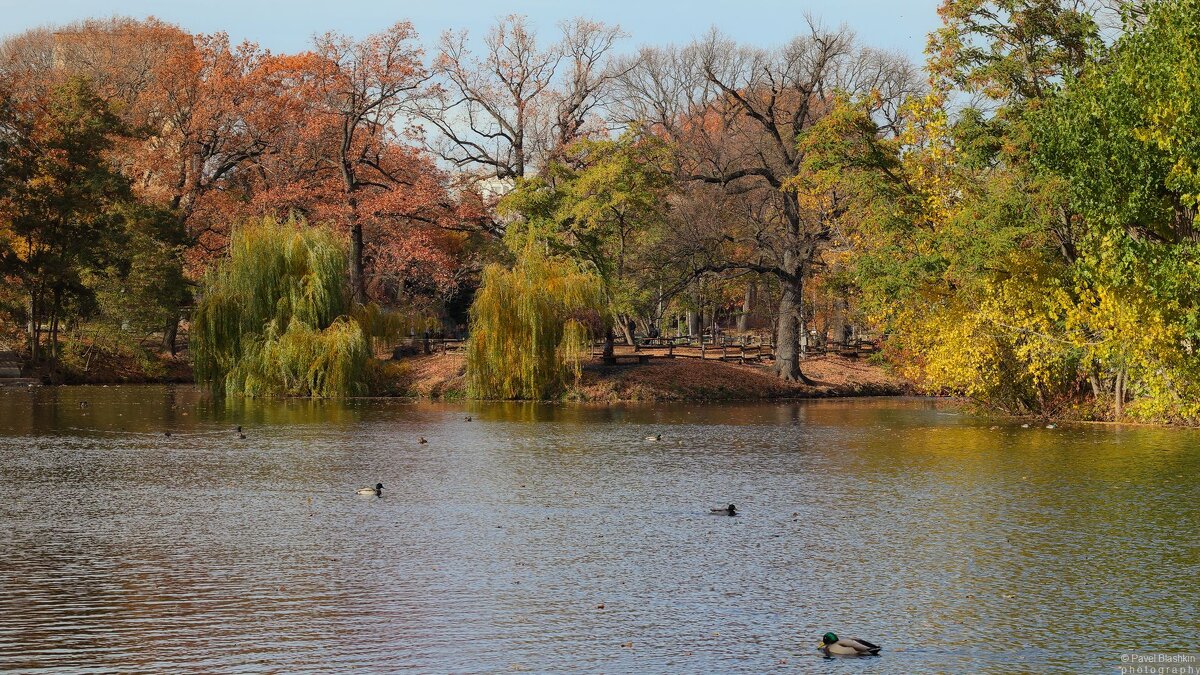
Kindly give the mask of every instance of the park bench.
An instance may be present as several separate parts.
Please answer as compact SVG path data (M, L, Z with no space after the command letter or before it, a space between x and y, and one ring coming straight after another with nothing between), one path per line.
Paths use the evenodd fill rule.
M440 350L443 354L449 352L457 352L465 350L466 344L466 340L456 339L448 339L440 339Z

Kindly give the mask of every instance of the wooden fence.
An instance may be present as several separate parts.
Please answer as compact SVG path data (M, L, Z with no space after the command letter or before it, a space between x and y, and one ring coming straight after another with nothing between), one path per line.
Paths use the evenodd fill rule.
M774 344L762 336L750 334L739 336L719 336L715 341L710 334L700 339L686 336L637 339L636 348L628 346L623 339L614 342L614 352L611 363L629 362L644 363L655 358L690 358L706 360L716 360L746 364L772 362L775 358ZM805 351L807 357L834 354L846 357L856 357L873 353L879 350L878 341L859 340L846 343L828 342L824 345L808 345ZM432 354L444 354L464 351L466 339L450 338L418 338L410 340L409 348ZM591 344L591 354L595 359L601 356L604 346L604 340L594 340Z

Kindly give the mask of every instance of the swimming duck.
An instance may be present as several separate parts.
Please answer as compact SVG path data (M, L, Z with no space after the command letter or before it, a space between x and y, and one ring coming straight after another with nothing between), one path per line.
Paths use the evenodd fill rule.
M244 430L243 429L242 425L237 425L236 430L239 434L240 433Z
M355 492L360 495L370 495L381 496L383 485L382 483L378 483L374 488L370 487L362 487Z
M834 633L828 632L822 638L818 648L827 657L836 655L841 656L854 656L877 655L881 648L866 640L859 638L840 638Z
M165 437L170 437L172 436L172 432L171 431L167 431L164 433Z
M656 442L661 440L661 434L653 435L645 437L646 442Z
M245 434L243 433L239 433L239 438L241 439L245 439L247 438Z
M464 421L469 422L473 421L471 416L466 416L465 418L464 416Z
M421 444L425 444L428 442L427 439L422 436L418 438L418 443Z
M710 513L714 515L719 515L736 516L736 508L734 504L730 504L726 507L720 508L714 508L710 509Z

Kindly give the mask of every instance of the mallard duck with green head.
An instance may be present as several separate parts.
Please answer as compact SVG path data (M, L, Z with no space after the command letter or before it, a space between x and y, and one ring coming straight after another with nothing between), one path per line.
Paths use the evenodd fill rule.
M826 657L837 656L859 656L878 655L881 647L861 638L840 638L834 633L828 632L822 638L818 648Z
M365 487L359 488L355 493L359 495L368 495L381 496L384 485L381 483L377 483L375 487Z

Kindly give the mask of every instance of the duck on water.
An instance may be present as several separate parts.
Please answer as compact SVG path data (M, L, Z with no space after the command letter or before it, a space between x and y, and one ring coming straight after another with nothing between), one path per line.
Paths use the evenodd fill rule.
M357 490L355 494L362 495L368 495L381 496L384 485L381 483L377 483L375 487L362 487Z
M861 638L840 638L834 633L828 632L822 638L817 648L827 657L838 656L865 656L878 655L881 647Z

